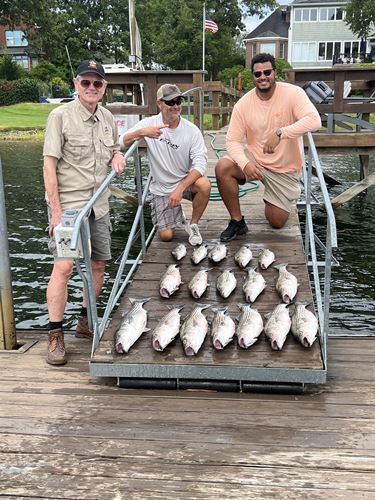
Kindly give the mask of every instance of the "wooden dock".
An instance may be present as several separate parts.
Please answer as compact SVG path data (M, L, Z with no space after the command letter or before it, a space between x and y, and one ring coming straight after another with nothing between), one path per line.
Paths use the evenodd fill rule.
M188 244L188 254L181 262L180 271L184 283L170 299L163 299L159 293L159 281L168 264L176 263L170 252L178 242L187 242L187 235L182 229L178 230L174 241L169 243L161 242L157 235L149 247L146 258L136 273L95 352L90 364L90 374L97 376L112 376L134 379L158 379L166 381L176 380L177 384L187 380L219 380L240 385L243 381L304 383L322 383L326 377L326 368L323 363L319 340L309 349L305 349L289 335L282 351L274 352L263 336L256 344L247 350L240 349L235 341L220 352L214 350L209 334L197 356L189 357L184 355L181 343L178 338L162 353L154 351L151 346L151 332L144 333L127 355L120 355L114 352L114 336L122 320L122 314L130 308L129 297L141 298L152 297L145 307L148 312L148 327L155 327L159 319L168 312L167 304L185 304L184 315L190 313L196 302L207 303L215 307L227 305L232 318L238 317L240 312L237 304L245 302L241 286L246 273L236 265L233 258L237 249L244 243L250 243L254 257L251 264L255 266L260 252L263 248L271 248L276 256L276 263L289 263L288 269L296 275L300 284L296 299L310 303L313 301L304 254L297 212L293 211L285 227L280 230L272 230L264 216L263 189L260 183L258 189L246 193L241 199L242 209L249 226L249 233L229 243L228 257L219 264L213 264L205 258L197 267L189 260L193 248ZM199 226L205 243L217 239L230 220L222 200L210 202ZM272 267L262 272L268 286L253 305L263 315L271 312L280 300L275 288L279 270ZM191 278L202 267L214 268L209 272L210 289L198 300L192 298L187 286ZM237 288L228 299L222 299L216 289L216 280L223 268L233 268L237 281ZM210 145L210 137L206 136L209 154L209 174L213 175L217 159ZM224 144L225 135L218 132L216 148ZM184 210L188 219L192 204L184 203ZM213 317L213 312L205 311L208 317Z
M375 497L375 338L330 338L328 347L329 367L327 385L312 387L303 395L210 392L206 391L141 391L118 389L113 378L99 379L89 376L90 342L67 334L68 364L62 367L51 367L45 363L47 344L46 334L26 332L18 332L19 341L38 341L35 345L23 354L0 352L0 499L140 500L151 499L163 500L276 499L368 500Z

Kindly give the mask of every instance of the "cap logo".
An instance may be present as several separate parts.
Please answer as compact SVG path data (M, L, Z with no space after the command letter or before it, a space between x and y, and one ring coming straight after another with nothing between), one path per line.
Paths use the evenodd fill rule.
M88 67L95 69L97 68L97 63L95 61L91 60L88 63Z

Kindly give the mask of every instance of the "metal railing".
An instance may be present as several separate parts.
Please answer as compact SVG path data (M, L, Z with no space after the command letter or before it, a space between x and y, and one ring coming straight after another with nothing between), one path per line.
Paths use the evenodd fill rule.
M301 204L305 205L306 213L304 244L306 263L312 271L315 295L315 300L318 313L320 328L320 338L322 349L322 355L325 368L327 368L327 345L329 322L331 271L332 265L338 265L338 261L334 258L332 250L337 247L337 235L335 218L323 174L322 168L311 132L307 134L308 142L307 161L305 161L305 167L303 171L303 180L305 196L305 201ZM319 184L320 193L323 200L322 204L325 209L327 218L326 233L326 240L324 244L314 231L312 205L316 204L316 198L312 191L312 175L313 165L315 168L316 174ZM322 290L319 268L324 268L324 285ZM324 260L318 260L317 246L324 254Z
M143 188L142 178L138 148L138 142L135 142L124 155L126 160L130 157L134 157L135 180L137 192L138 206L130 232L118 268L112 287L108 301L101 320L98 316L91 269L88 227L88 217L92 208L99 197L107 188L116 175L113 171L109 174L96 193L80 212L75 222L72 236L71 249L75 250L81 241L85 270L83 270L79 259L75 260L77 270L83 281L87 304L89 325L93 332L92 354L93 354L103 334L110 316L124 289L129 282L137 267L145 256L147 247L154 234L154 228L146 238L143 211L151 180L150 173ZM139 236L141 241L141 249L135 259L129 259L130 252ZM125 277L123 276L126 265L131 266Z

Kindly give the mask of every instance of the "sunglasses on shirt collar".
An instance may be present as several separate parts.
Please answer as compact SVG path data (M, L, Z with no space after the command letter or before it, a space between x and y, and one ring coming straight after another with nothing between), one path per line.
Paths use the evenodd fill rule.
M257 71L253 72L253 76L256 78L260 78L263 75L268 76L266 77L270 76L273 70L274 69L268 69L261 71Z
M84 88L89 88L91 84L97 89L103 88L104 82L103 80L94 80L94 81L86 79L80 79L79 81L80 85Z
M180 97L170 100L166 100L162 99L162 100L166 105L171 107L175 105L181 105L182 101L182 97Z

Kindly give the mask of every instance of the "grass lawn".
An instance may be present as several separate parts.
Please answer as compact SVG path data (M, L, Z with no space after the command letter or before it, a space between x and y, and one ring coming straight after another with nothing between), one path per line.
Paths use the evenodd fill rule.
M19 129L25 130L36 129L44 129L46 124L47 118L51 110L58 106L57 104L39 103L22 103L13 105L0 107L0 131L4 132Z

